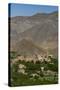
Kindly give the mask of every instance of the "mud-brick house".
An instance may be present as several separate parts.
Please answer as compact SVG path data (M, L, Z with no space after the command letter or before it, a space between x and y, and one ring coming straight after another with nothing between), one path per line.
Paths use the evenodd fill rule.
M46 62L51 62L51 58L53 58L53 55L48 55L44 58Z
M35 64L37 60L38 59L34 56L36 55L32 55L30 56L26 56L25 59L26 63L28 60L29 62L33 61Z
M37 55L37 57L38 61L43 62L44 60L43 56L39 55Z
M19 60L16 58L14 59L13 59L11 63L13 64Z
M21 55L21 56L16 57L19 58L17 59L22 61L25 60L24 56Z
M26 56L25 59L26 62L30 61L28 62L30 62L34 59L30 56Z

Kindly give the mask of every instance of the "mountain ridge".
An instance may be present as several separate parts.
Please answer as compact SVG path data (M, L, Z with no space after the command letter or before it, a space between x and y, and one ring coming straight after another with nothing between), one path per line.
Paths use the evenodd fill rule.
M24 16L20 17L22 16L17 16L17 20L16 17L11 18L10 22L11 30L10 39L11 37L11 41L10 44L11 42L11 46L12 50L14 47L16 50L17 47L20 48L19 45L21 43L21 40L27 39L27 40L31 41L36 45L39 47L44 49L45 51L45 49L49 51L51 49L55 51L57 51L58 43L58 12L52 12L54 13L46 14L36 14L32 16L26 17L28 16L24 17L26 16L22 17ZM17 44L18 42L19 44Z

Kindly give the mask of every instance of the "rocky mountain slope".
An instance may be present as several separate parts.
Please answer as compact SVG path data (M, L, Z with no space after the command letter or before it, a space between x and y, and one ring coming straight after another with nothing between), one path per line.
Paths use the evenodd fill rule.
M41 13L42 14L38 13L36 15L30 16L28 17L27 15L26 17L20 16L12 17L10 20L10 28L11 26L10 30L11 34L10 32L10 39L11 37L10 42L11 46L11 50L14 50L12 51L16 50L16 51L21 53L25 51L25 53L27 53L32 52L30 53L38 52L36 53L40 52L39 53L43 52L47 52L52 54L56 56L57 56L58 48L58 12L54 12L49 14ZM42 49L45 51L40 50ZM38 49L39 48L41 49Z

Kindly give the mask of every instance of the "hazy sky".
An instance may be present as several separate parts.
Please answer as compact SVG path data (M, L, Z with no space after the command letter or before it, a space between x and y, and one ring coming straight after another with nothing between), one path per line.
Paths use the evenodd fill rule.
M56 11L58 11L58 7L56 6L52 6L40 5L36 5L22 4L15 4L11 3L13 4L9 4L10 10L10 16L30 16L37 13L50 13Z

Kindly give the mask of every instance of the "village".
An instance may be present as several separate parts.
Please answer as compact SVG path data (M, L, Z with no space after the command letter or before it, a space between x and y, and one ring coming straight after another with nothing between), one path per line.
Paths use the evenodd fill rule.
M13 63L14 63L18 61L22 61L29 62L33 61L34 64L38 61L42 62L41 63L45 61L49 63L51 62L51 58L55 58L54 57L53 55L44 55L36 54L38 55L27 56L19 55L15 58L13 59L15 60L11 59L12 64Z
M37 54L39 55L25 56L21 55L17 55L15 58L11 59L11 71L12 69L11 77L11 81L13 86L15 82L16 83L20 82L18 83L24 85L25 83L29 85L30 83L34 83L33 84L37 82L39 84L45 84L45 83L47 84L50 83L48 84L53 83L57 83L58 79L58 73L57 75L58 72L57 61L58 63L57 59L55 59L53 55L41 55ZM14 81L17 80L17 82Z

